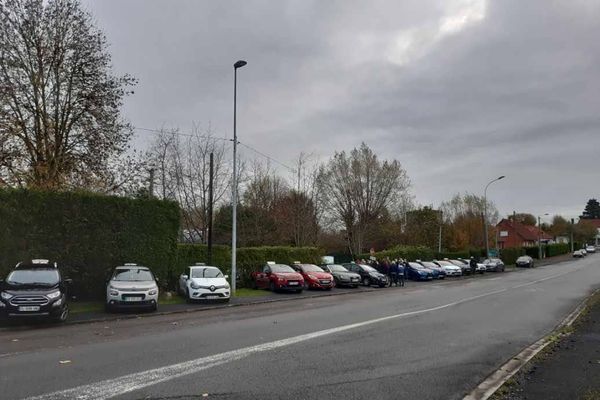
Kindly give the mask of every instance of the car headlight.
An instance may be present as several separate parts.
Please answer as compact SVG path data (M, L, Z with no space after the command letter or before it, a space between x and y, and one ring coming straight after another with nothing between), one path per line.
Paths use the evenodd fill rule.
M200 289L200 285L196 284L198 283L192 282L191 281L190 287L193 289Z
M0 295L1 298L5 300L9 300L10 298L15 297L11 294L6 292L1 292Z
M114 289L110 289L109 294L112 296L116 296L120 293L118 291Z
M317 280L318 278L316 276L312 275L309 274L308 277L313 280Z
M46 294L46 298L47 297L52 300L53 300L61 296L61 292L57 290L58 291L56 291Z
M153 296L157 294L158 290L156 289L151 289L148 293L148 295Z

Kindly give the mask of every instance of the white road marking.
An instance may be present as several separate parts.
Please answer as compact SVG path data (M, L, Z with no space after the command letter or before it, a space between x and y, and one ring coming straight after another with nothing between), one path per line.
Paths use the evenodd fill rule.
M99 400L106 399L127 393L160 383L196 373L204 370L247 357L253 354L264 352L306 341L396 319L437 311L481 298L505 292L509 290L528 286L561 276L571 272L571 270L534 281L473 296L446 304L430 308L397 314L323 330L266 343L221 353L184 362L127 375L69 389L27 398L24 400Z

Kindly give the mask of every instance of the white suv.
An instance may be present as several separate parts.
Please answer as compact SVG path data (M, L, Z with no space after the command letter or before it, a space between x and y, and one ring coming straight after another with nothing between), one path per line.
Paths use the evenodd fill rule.
M185 271L180 277L178 283L178 292L186 297L186 301L190 302L196 300L220 300L225 302L229 302L231 292L229 283L227 282L228 276L223 274L218 267L211 266L207 266L201 263L197 263L196 265L187 267Z
M106 307L107 311L111 311L122 308L148 308L156 311L158 308L158 302L159 292L156 279L150 270L146 267L131 263L127 263L123 265L115 268L111 277L107 284L106 293Z

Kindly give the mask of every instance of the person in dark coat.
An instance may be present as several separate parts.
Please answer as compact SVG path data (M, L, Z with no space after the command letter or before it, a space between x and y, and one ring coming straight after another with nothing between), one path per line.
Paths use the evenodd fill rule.
M391 262L389 272L389 284L390 288L394 283L397 287L398 285L398 260L395 260Z
M471 255L469 266L470 264L471 275L474 275L476 271L477 266L477 262L475 258L472 256Z
M406 276L405 275L407 272L407 268L405 268L403 260L398 260L397 264L398 282L402 288L403 287L405 286L405 280Z

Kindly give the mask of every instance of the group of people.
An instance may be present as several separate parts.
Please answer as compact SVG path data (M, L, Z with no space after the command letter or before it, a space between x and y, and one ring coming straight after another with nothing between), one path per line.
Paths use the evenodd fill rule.
M387 276L390 288L393 285L402 287L405 286L405 282L408 278L406 265L408 261L401 259L397 259L391 260L387 257L380 261L373 259L368 261L364 260L357 260L356 263L369 265L374 268L379 272Z

